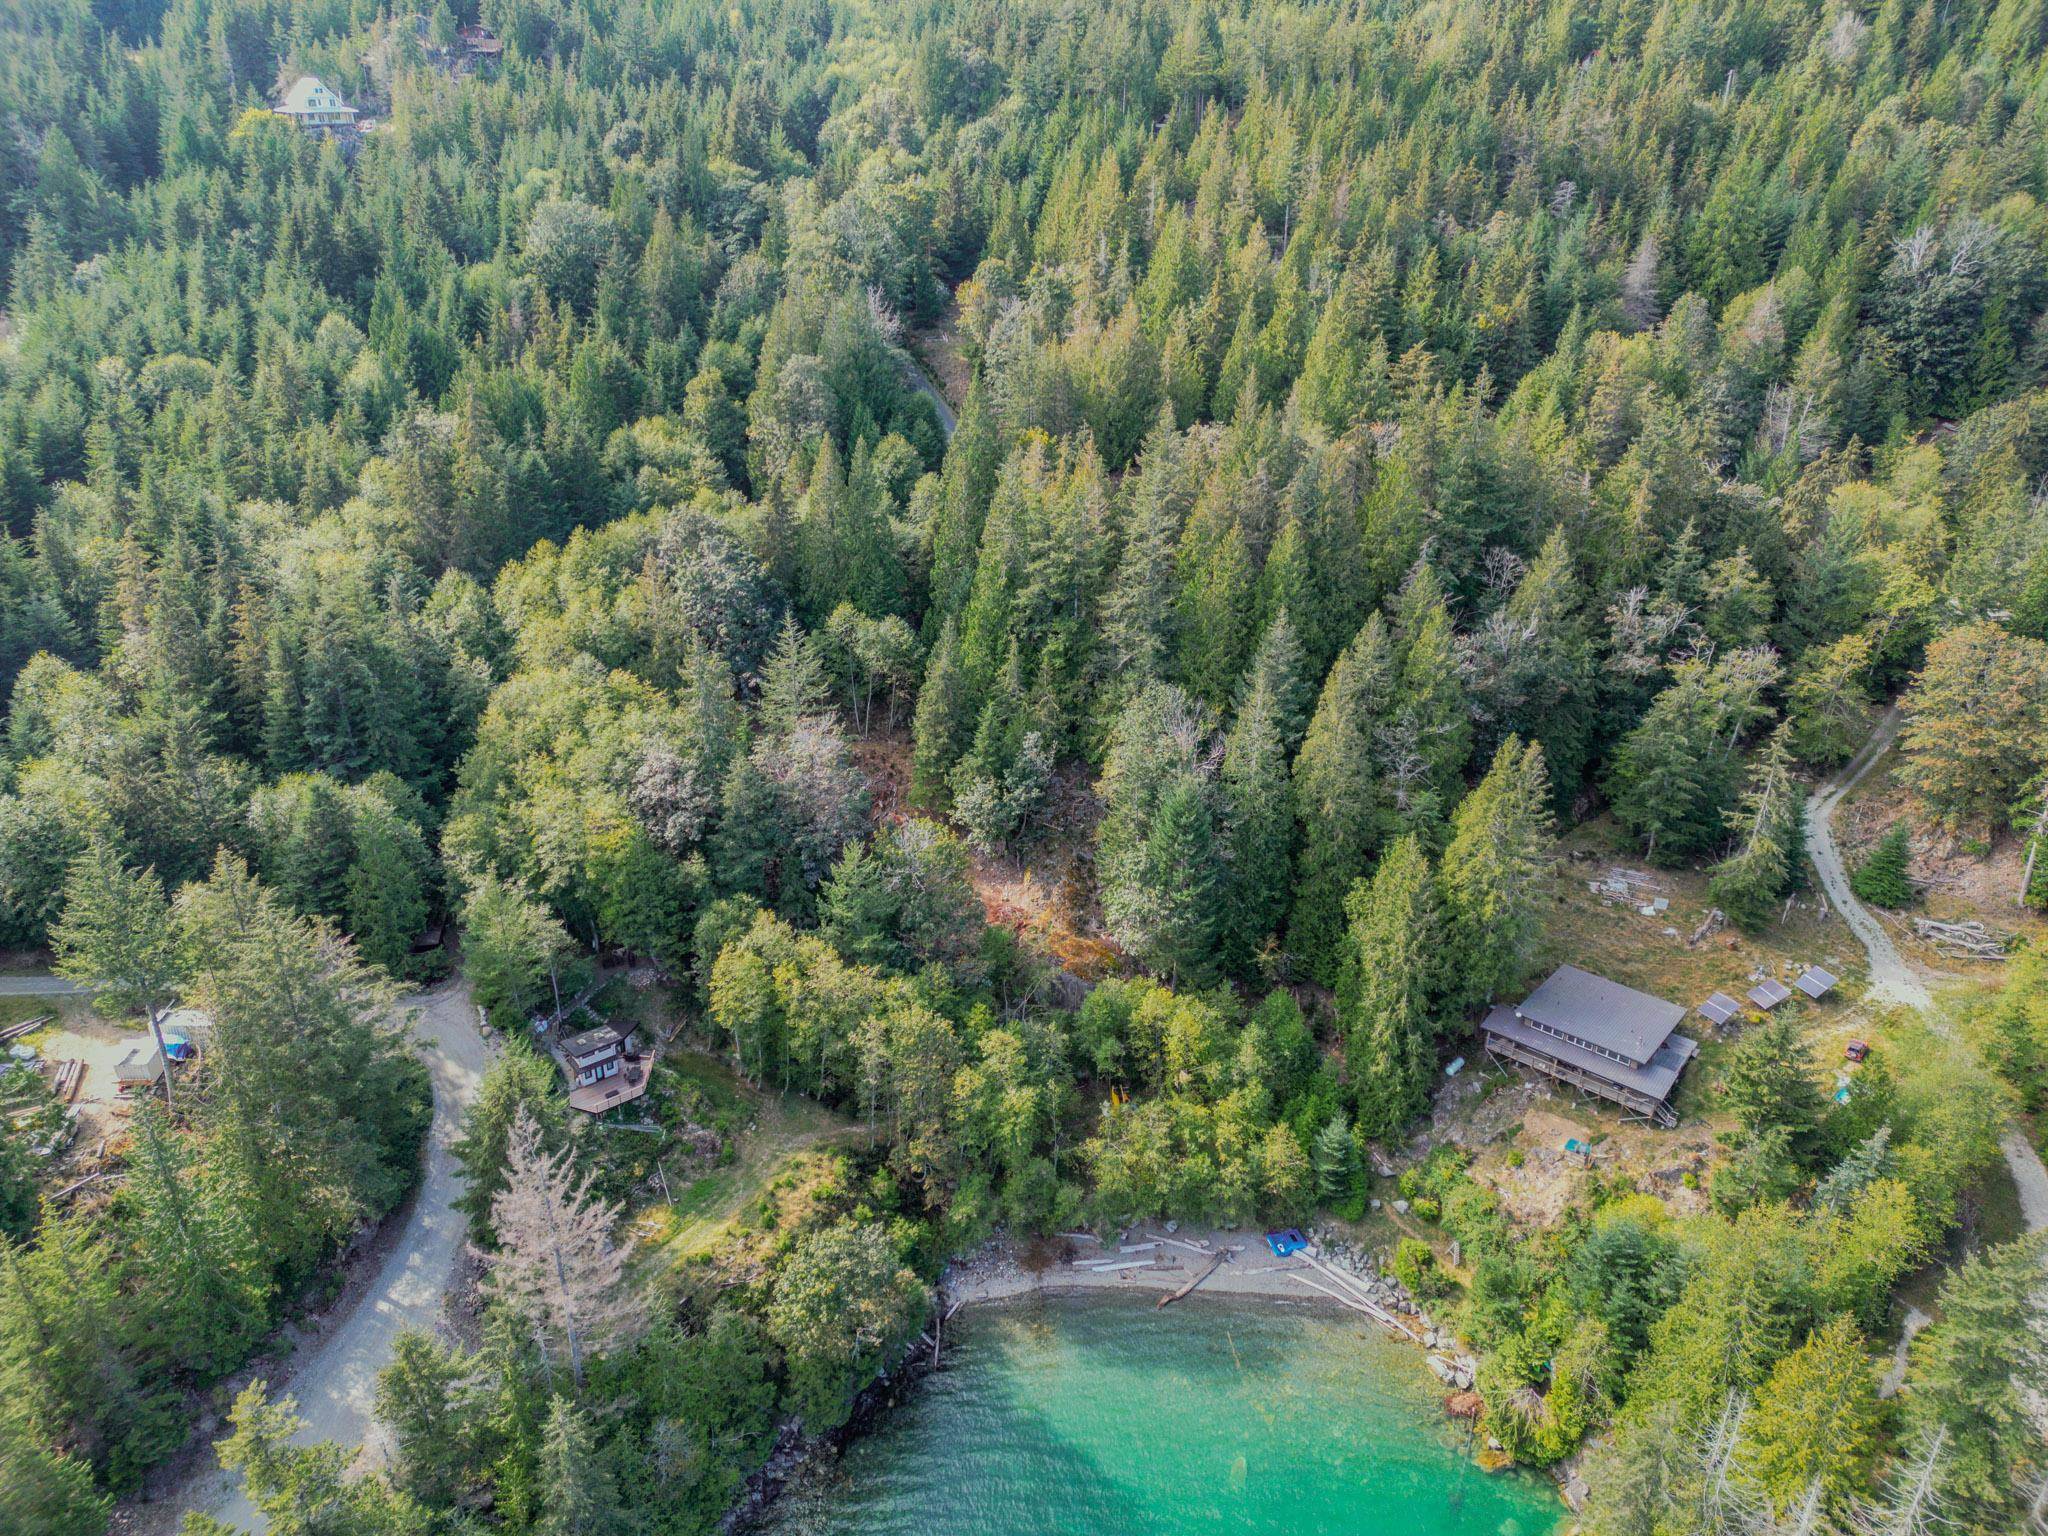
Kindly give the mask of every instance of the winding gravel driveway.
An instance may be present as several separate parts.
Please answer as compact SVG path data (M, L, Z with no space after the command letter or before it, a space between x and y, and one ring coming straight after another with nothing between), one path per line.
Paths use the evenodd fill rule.
M295 1396L305 1425L297 1438L302 1443L329 1441L363 1449L368 1465L381 1463L385 1448L373 1412L376 1375L390 1359L395 1338L406 1329L436 1330L464 1242L465 1218L451 1206L463 1187L461 1173L453 1152L463 1111L481 1079L489 1055L466 984L458 978L427 993L404 998L399 1007L418 1010L415 1033L432 1076L434 1103L423 1177L405 1226L383 1260L381 1270L347 1316L272 1390ZM181 1510L209 1514L238 1529L263 1534L267 1522L250 1504L238 1479L216 1466L192 1479L178 1500Z
M1937 1008L1924 982L1899 953L1887 932L1851 890L1830 822L1843 797L1868 773L1896 738L1901 721L1897 705L1887 711L1872 736L1836 779L1808 799L1806 817L1808 849L1828 897L1868 953L1873 998L1895 1002L1919 1011L1937 1034L1954 1039L1953 1026ZM2048 1169L2033 1146L2018 1129L2009 1127L2001 1136L2001 1148L2015 1181L2023 1219L2030 1231L2048 1230Z

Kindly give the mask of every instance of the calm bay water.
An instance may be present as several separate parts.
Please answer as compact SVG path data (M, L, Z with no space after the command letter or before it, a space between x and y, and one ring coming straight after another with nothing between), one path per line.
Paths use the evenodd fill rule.
M1545 1480L1486 1475L1463 1454L1462 1433L1442 1417L1439 1392L1413 1353L1344 1319L1271 1303L1188 1302L1162 1312L1119 1297L1036 1301L962 1312L947 1333L946 1369L920 1384L817 1485L783 1498L762 1529L781 1536L1240 1536L1553 1536L1566 1514Z

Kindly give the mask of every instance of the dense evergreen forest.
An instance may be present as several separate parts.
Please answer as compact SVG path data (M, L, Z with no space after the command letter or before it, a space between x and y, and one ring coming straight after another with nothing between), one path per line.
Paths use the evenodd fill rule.
M388 1477L343 1481L344 1457L289 1446L290 1412L247 1393L223 1447L279 1534L709 1532L790 1422L828 1432L919 1329L939 1266L992 1231L1357 1215L1473 1016L1529 979L1553 837L1605 814L1648 862L1705 867L1731 921L1761 929L1803 879L1802 784L1861 746L1878 703L1905 694L1905 778L1934 819L1985 844L2034 825L2048 765L2048 7L2040 1L1547 0L463 0L11 0L0 14L0 950L48 949L131 1017L193 1000L221 1036L190 1096L138 1111L119 1193L91 1209L36 1208L30 1160L0 1147L0 1529L92 1536L355 1231L403 1198L426 1110L424 1072L386 1020L395 982L433 979L414 936L451 913L469 986L502 1029L621 951L682 979L699 1037L757 1087L822 1099L868 1131L777 1220L741 1282L637 1260L616 1220L631 1172L573 1128L553 1065L513 1043L473 1107L463 1149L490 1280L476 1348L408 1339L379 1397L399 1450ZM1897 1397L1880 1402L1870 1358L1896 1283L1945 1244L2018 1092L2048 1095L2048 977L2031 961L1985 1011L1998 1051L1872 1062L1853 1103L1833 1104L1785 1024L1745 1036L1728 1076L1737 1136L1699 1217L1624 1187L1532 1234L1445 1154L1405 1176L1472 1271L1452 1309L1480 1353L1486 1431L1518 1460L1549 1465L1599 1436L1587 1529L1601 1534L2019 1532L2048 1466L2021 1390L2048 1387L2038 1243L1991 1248L1953 1269ZM1091 873L1086 917L1117 962L1090 989L982 909L975 861L1057 847ZM358 131L310 133L266 109L312 73L358 108ZM907 361L909 345L954 350L967 382L951 433ZM502 61L456 69L458 26L501 37Z

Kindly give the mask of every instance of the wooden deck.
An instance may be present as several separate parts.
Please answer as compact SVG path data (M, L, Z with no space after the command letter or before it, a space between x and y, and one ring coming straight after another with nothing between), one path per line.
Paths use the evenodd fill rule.
M1489 1031L1485 1037L1485 1047L1489 1055L1528 1066L1580 1091L1619 1105L1633 1117L1654 1122L1667 1128L1675 1127L1680 1119L1666 1101L1654 1100L1577 1067L1545 1056Z
M568 1097L571 1107L587 1113L599 1114L642 1097L647 1091L651 1076L651 1061L631 1063L617 1075L589 1085L572 1087Z

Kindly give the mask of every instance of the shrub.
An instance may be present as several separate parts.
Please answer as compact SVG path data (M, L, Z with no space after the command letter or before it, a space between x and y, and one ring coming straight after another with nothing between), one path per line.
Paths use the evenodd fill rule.
M1851 876L1851 888L1860 899L1880 907L1895 908L1907 905L1914 899L1914 891L1907 874L1909 830L1904 820L1896 821Z
M1440 1295L1447 1285L1430 1245L1418 1239L1404 1237L1397 1244L1392 1261L1393 1274L1407 1290L1419 1300Z
M1526 1164L1526 1154L1521 1148L1512 1148L1506 1155L1506 1165L1511 1168L1520 1168Z

